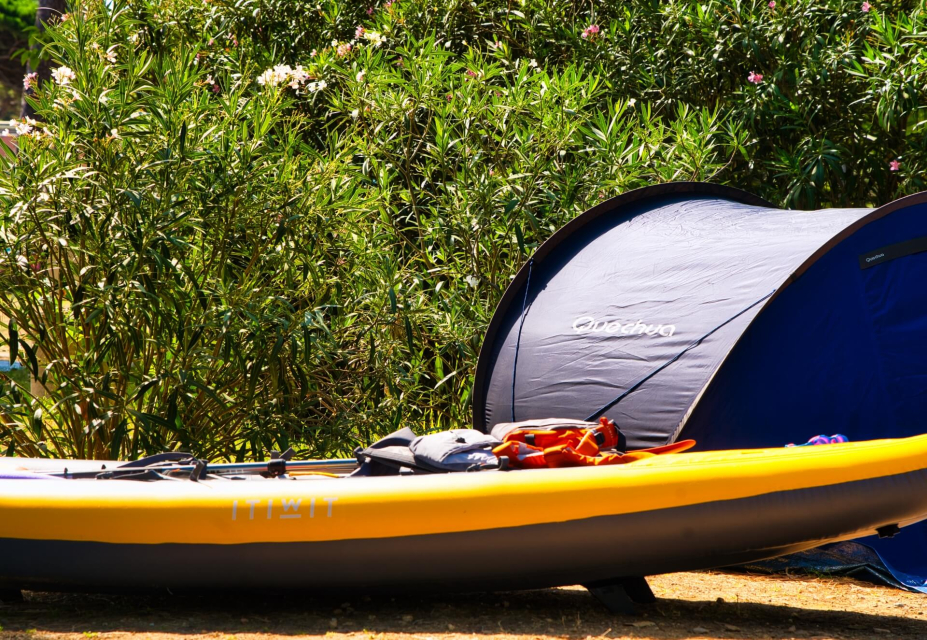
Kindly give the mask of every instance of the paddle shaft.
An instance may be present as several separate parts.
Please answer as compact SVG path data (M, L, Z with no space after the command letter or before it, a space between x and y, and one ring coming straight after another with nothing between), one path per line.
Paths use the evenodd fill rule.
M243 475L253 475L271 472L278 468L284 472L300 470L304 471L337 472L346 473L356 468L357 461L353 459L336 459L334 460L284 461L273 460L262 462L205 464L202 474L226 476ZM47 474L51 476L71 479L79 479L96 478L99 474L104 473L113 478L150 471L165 475L188 475L193 473L196 468L195 464L158 464L150 466L125 468L117 467L109 469L103 468L99 470L71 472L65 471Z

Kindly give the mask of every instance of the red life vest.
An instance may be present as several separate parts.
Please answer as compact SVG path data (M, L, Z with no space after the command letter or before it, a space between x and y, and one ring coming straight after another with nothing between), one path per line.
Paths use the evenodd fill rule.
M553 429L518 429L508 432L503 438L503 443L492 450L496 457L507 457L509 467L516 469L573 467L624 464L656 455L682 452L695 445L695 440L685 440L662 446L626 452L616 451L624 439L614 422L602 416L597 426Z

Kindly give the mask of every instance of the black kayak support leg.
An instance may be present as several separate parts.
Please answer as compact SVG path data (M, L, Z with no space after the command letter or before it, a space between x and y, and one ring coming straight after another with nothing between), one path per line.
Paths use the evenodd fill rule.
M634 576L594 582L583 586L598 600L607 607L610 612L628 615L638 615L637 604L655 604L656 599L649 585L644 577Z
M7 588L0 588L0 603L9 604L23 602L24 598L22 593L19 589Z

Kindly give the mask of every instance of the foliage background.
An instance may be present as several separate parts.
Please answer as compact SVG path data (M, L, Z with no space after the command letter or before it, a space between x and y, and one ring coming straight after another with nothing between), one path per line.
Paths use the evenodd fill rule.
M21 58L15 54L27 45L29 29L34 25L37 4L36 0L0 0L0 120L5 120L17 116L21 107L22 76L25 71Z
M67 19L47 32L45 55L72 72L42 86L34 101L41 119L0 172L0 308L16 320L3 337L43 387L39 395L7 379L3 386L0 442L8 453L113 458L180 447L214 458L262 457L267 449L294 446L306 455L338 455L404 423L425 431L468 423L470 387L483 329L513 273L539 243L574 215L625 190L668 180L702 180L733 184L787 207L872 206L925 188L925 17L919 2L675 0L591 3L568 0L132 0L111 6L80 0ZM274 64L283 83L256 82Z

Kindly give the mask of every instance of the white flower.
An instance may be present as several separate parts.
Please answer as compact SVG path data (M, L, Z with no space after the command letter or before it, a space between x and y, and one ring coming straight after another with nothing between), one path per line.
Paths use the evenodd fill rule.
M294 72L292 68L287 65L277 65L272 68L266 70L257 78L257 82L261 85L275 87L289 82Z
M353 119L357 119L359 116L359 111L358 109L354 109L350 114Z
M468 275L465 279L465 281L469 286L475 288L478 284L480 279L472 275Z
M10 137L11 133L10 133L9 129L3 129L0 133L0 137Z
M367 40L375 47L379 47L386 42L386 38L380 33L376 31L364 31L363 38Z
M62 66L53 70L51 74L54 81L60 85L67 85L76 78L76 76L72 69L66 66Z
M115 45L108 49L105 55L106 60L111 64L116 64L117 60L117 56L115 50Z
M129 35L128 39L130 43L134 44L138 44L137 43L140 37L138 33L134 33L130 35Z
M110 136L115 139L121 138L119 134L118 129L114 128L110 130Z
M328 86L326 81L322 80L321 80L315 83L315 91L319 91L323 90Z
M24 121L19 121L15 119L10 121L18 135L27 135L33 132L38 123L33 119L27 116Z
M215 84L214 77L210 74L208 74L206 78L206 83L210 85L211 85Z
M329 85L323 80L316 82L310 82L305 85L305 90L310 93L314 93L320 91L324 89Z
M536 59L531 59L528 65L531 68L537 68L538 66Z
M366 71L362 70L356 74L356 80L358 83L363 82L365 76L365 72Z
M297 65L297 67L291 71L289 78L290 78L289 86L294 89L298 89L302 84L308 80L309 76L302 65Z

